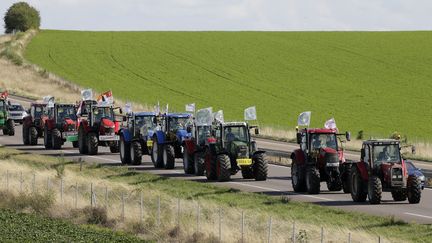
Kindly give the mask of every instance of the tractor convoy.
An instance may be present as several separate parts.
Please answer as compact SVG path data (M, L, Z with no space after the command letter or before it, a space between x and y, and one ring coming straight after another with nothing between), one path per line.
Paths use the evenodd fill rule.
M266 181L268 176L268 160L265 152L258 148L252 134L259 135L259 127L252 122L256 120L256 107L246 108L244 121L224 122L222 110L214 113L211 107L195 111L195 104L185 106L188 113L174 113L166 111L162 114L158 105L154 112L132 112L129 106L124 108L128 110L124 115L121 108L114 106L111 91L102 94L94 101L91 90L84 90L82 101L72 104L54 102L54 97L44 98L44 102L31 103L30 108L22 121L22 139L24 145L38 145L38 138L43 138L45 149L61 149L65 142L71 142L73 147L78 149L81 154L97 155L99 146L109 147L112 153L119 153L122 164L133 165L142 165L143 156L149 156L154 167L158 169L174 169L176 158L182 158L184 174L204 176L211 181L230 181L232 176L240 172L243 179L252 179L258 181ZM326 185L328 191L342 191L350 194L354 202L364 202L368 200L370 204L381 204L383 192L390 192L394 201L407 201L411 204L420 203L423 186L418 174L408 172L408 163L401 154L401 145L399 139L372 139L363 141L360 158L356 161L345 159L345 144L351 140L350 132L340 133L333 118L326 122L323 128L309 128L310 112L303 112L298 119L298 125L306 128L298 129L296 138L299 148L291 152L291 181L294 192L300 193L319 194L322 190L322 182ZM13 136L15 132L15 125L9 114L10 102L6 91L0 94L0 126L4 135Z

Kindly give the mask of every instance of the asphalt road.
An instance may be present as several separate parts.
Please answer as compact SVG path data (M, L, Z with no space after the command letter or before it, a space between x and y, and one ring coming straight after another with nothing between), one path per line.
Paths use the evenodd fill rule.
M371 205L367 203L354 203L351 198L350 194L345 194L341 192L328 192L325 183L321 183L321 194L315 195L302 194L294 193L291 185L290 176L290 168L285 166L269 165L269 171L268 180L259 182L252 180L245 180L241 178L241 172L232 177L232 181L228 182L210 182L219 186L225 186L251 192L263 193L276 196L283 195L288 195L292 200L308 202L349 211L356 211L374 215L383 215L388 216L393 215L397 218L409 222L432 224L432 189L427 188L423 190L421 203L412 205L407 202L393 202L390 192L383 192L383 203L379 205ZM99 155L95 156L87 156L80 155L77 149L72 148L71 143L66 143L61 150L45 150L42 144L43 140L39 138L39 145L35 146L24 146L22 142L21 127L19 124L16 128L16 133L14 137L4 136L0 136L0 144L27 152L57 156L63 153L67 157L71 159L77 159L81 157L84 161L100 163L109 166L121 166L119 155L110 153L108 148L100 147ZM163 176L181 179L195 180L201 182L207 182L205 177L201 177L185 175L182 166L181 159L176 160L176 168L171 170L155 169L149 156L144 156L142 166L129 166L130 169L134 169L138 171L145 171ZM288 153L297 147L296 145L287 143L261 139L257 139L258 148L269 149ZM414 163L418 166L425 169L432 169L432 164L416 161ZM346 152L347 159L357 160L359 157L358 153L352 152ZM19 100L22 102L27 100Z

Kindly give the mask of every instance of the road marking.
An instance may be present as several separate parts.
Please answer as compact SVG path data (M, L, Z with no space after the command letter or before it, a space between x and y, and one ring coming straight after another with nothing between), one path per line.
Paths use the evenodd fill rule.
M405 214L413 216L425 218L432 219L432 216L428 216L424 215L411 213L406 212L403 214Z

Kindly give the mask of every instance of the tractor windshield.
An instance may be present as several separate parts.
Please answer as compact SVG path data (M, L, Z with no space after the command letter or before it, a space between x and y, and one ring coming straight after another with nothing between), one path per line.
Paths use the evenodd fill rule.
M211 135L211 126L197 126L198 144L205 144L207 137L208 139Z
M189 119L188 117L168 117L169 123L169 131L174 132L178 130L185 130L187 125L187 123Z
M311 149L331 148L335 150L337 150L337 138L335 134L331 133L327 134L311 134L310 141Z
M97 122L101 121L102 118L107 118L111 120L114 120L114 116L113 111L111 107L94 107L93 111L94 121Z
M373 148L373 160L375 164L385 162L401 163L399 146L396 144L384 144L382 145L375 145Z
M42 115L46 115L47 114L47 110L42 106L32 106L31 109L31 116L35 119L39 119Z
M238 141L242 141L243 142L248 143L248 137L247 128L244 126L227 126L229 127L224 127L224 138L226 142Z
M143 130L154 130L156 125L153 121L153 116L136 116L135 119L135 125L136 129Z
M64 120L64 119L68 119L77 120L76 114L76 110L74 106L60 106L58 107L57 108L57 122L60 122Z

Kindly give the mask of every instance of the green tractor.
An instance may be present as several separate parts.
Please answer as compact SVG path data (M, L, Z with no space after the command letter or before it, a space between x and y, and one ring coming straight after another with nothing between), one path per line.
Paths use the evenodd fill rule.
M7 99L0 99L0 129L2 129L4 135L14 136L15 134L15 126L14 122L9 116L9 103Z

